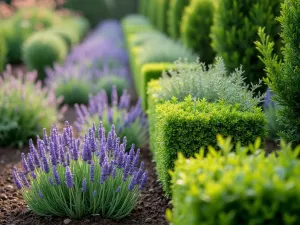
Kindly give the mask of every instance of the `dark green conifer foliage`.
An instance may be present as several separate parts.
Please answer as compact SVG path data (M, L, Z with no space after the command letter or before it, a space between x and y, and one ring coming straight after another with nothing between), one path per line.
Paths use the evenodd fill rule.
M283 126L281 134L280 132L281 137L296 144L300 144L300 45L299 47L300 39L300 0L285 0L282 5L281 14L279 20L282 29L281 36L282 37L284 46L282 50L283 60L279 60L279 57L274 53L274 42L270 41L270 37L265 34L263 29L259 29L259 35L261 39L261 42L256 42L257 48L263 56L260 58L266 66L267 77L265 80L271 89L275 94L274 100L281 106L282 106L278 113L279 122Z
M167 21L168 19L168 34L174 39L178 39L180 36L180 26L183 14L185 7L189 4L191 0L170 0L170 6L168 10Z
M264 67L263 63L257 58L257 51L254 43L258 38L257 31L260 26L264 26L266 30L270 35L272 39L276 41L276 45L279 45L279 35L278 35L280 28L279 23L275 19L280 14L280 4L283 0L219 0L218 6L214 16L214 24L212 28L212 45L218 56L223 58L228 69L233 70L242 64L245 71L246 81L248 84L252 83L256 84L261 79L265 76L263 69ZM261 90L266 90L263 86ZM275 48L279 50L279 46Z
M167 33L167 14L170 3L171 0L158 0L157 17L157 23L158 29L162 32Z
M213 50L211 47L211 42L210 33L211 27L213 23L213 15L215 10L216 4L215 0L192 0L190 4L185 8L181 24L181 39L183 43L188 47L192 49L199 55L201 62L212 63L215 55Z

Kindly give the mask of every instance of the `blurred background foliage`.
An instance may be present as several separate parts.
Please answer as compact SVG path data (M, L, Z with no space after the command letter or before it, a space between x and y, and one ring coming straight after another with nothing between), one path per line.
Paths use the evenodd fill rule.
M41 5L58 9L61 8L65 8L76 11L80 11L90 22L93 28L98 24L100 20L111 18L115 18L120 19L128 14L137 13L138 1L140 0L8 0L0 0L0 17L6 17L10 15L19 8L26 6L33 6Z

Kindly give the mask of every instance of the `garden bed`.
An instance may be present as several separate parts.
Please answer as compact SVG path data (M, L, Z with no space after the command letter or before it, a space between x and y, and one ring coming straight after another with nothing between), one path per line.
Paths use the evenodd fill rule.
M141 150L141 160L145 162L145 168L149 171L149 175L147 185L143 191L136 208L127 218L120 221L116 221L104 219L97 216L91 217L78 221L69 221L68 218L48 217L40 217L31 212L27 207L25 202L22 198L21 193L17 191L12 178L13 167L16 165L21 168L21 160L20 156L21 152L28 152L28 148L24 148L21 150L15 149L1 148L0 151L0 217L0 224L31 225L45 224L49 225L66 224L103 224L107 225L120 224L136 225L145 224L157 224L161 225L168 224L165 218L165 209L170 206L167 199L164 196L160 184L158 183L154 168L156 167L153 162L148 148ZM72 108L66 112L65 120L74 121L74 112Z

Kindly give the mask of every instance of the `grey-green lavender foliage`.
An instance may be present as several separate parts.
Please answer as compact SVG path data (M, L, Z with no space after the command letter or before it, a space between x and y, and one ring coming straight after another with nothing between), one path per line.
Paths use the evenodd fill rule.
M223 102L234 105L238 104L241 110L246 111L251 110L263 101L264 95L260 95L254 96L254 92L260 85L256 85L250 86L245 83L245 77L243 77L243 72L241 67L236 69L235 71L229 74L226 69L222 58L216 58L216 63L211 65L206 66L204 63L197 62L193 63L188 66L181 59L176 62L176 68L163 73L162 77L159 81L161 87L164 87L158 91L157 94L158 99L165 100L169 100L174 97L181 101L190 94L196 99L202 99L204 98L209 102L225 101Z

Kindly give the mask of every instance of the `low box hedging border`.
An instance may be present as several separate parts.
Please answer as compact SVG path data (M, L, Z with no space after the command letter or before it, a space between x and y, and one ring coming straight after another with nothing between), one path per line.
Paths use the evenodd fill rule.
M150 125L149 129L150 133L150 147L156 162L158 177L163 186L164 191L167 196L171 195L170 188L170 176L167 171L174 169L174 163L177 158L177 153L182 152L185 157L192 157L195 153L199 151L199 146L216 146L216 135L220 133L225 136L233 136L233 143L240 142L245 145L253 141L258 137L264 138L266 134L266 120L265 116L260 108L255 108L250 112L243 112L239 110L239 106L234 106L226 105L222 102L218 103L209 103L204 100L193 101L191 97L187 97L185 101L180 102L173 100L162 103L155 97L155 90L159 89L158 82L151 81L148 86L149 100L149 108L148 112Z
M231 152L234 148L229 138L225 139L218 135L218 144L221 150L217 150L213 148L209 148L209 153L204 156L204 149L202 149L195 159L187 159L180 153L175 164L175 169L172 173L172 190L173 196L172 201L173 205L172 214L169 209L166 214L169 221L174 225L179 225L183 224L196 225L200 224L213 225L217 224L228 225L252 224L261 225L269 224L276 225L295 225L300 223L300 218L298 214L300 207L299 201L300 197L300 192L299 173L300 165L299 156L300 146L296 149L292 149L291 145L281 144L281 150L266 157L265 151L260 148L260 141L258 138L254 143L245 148L237 145L235 149L235 154Z

